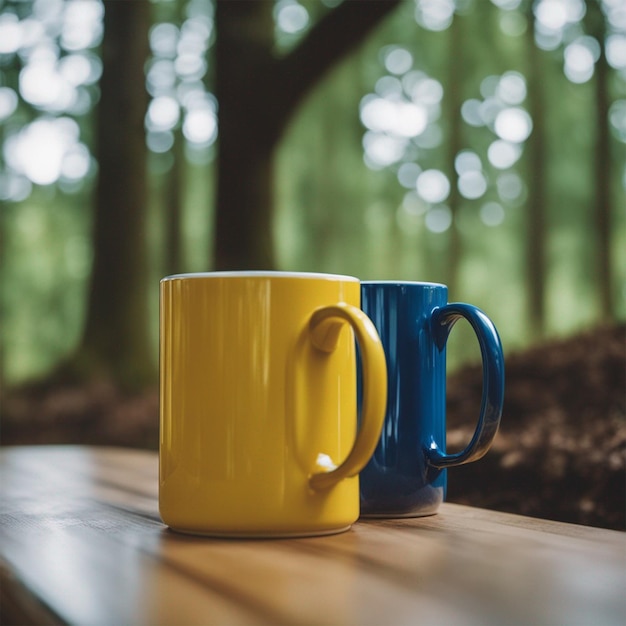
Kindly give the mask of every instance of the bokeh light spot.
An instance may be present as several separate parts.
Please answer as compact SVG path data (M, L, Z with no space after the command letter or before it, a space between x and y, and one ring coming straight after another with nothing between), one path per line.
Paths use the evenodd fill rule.
M215 140L217 136L217 119L214 110L209 105L188 110L183 123L183 133L185 137L190 143L205 146L211 145Z
M545 28L552 30L561 30L567 23L568 19L566 5L562 0L540 0L535 6L535 15L538 22Z
M63 158L61 166L61 175L64 179L72 181L78 181L86 177L90 169L90 155L86 146L82 144L76 144L67 149Z
M499 21L500 30L506 35L512 37L517 37L523 35L526 31L528 26L526 18L518 12L510 11L506 11L501 14ZM519 0L515 0L517 1L519 4Z
M176 72L173 61L168 59L160 59L151 63L146 76L148 90L153 96L157 96L172 91L176 83Z
M441 203L447 199L450 191L450 183L447 177L442 171L434 169L430 169L422 172L418 177L416 183L416 189L418 193L424 200L433 204Z
M150 130L161 131L172 130L178 122L180 115L180 111L178 103L175 98L167 96L158 96L151 101L148 109L146 122L147 126Z
M587 41L583 40L578 40L568 45L564 52L564 73L571 82L578 83L582 83L586 82L592 78L594 71L594 66L595 60L594 55L594 51Z
M401 96L403 90L401 81L395 77L386 75L376 81L375 90L377 94L384 98L392 98Z
M0 122L10 117L14 113L17 108L18 102L18 97L15 91L9 87L0 87Z
M480 217L483 223L488 226L493 227L500 225L505 220L505 212L503 207L498 202L488 202L483 205L480 210Z
M500 112L506 108L504 104L496 97L488 97L480 103L479 113L484 125L493 125Z
M61 58L58 64L58 69L61 76L71 85L76 86L95 83L100 77L102 68L100 60L95 55L79 53L74 53Z
M177 26L171 23L164 22L155 25L151 28L149 36L150 47L152 52L155 56L171 58L175 58L179 35L179 30Z
M51 111L60 111L69 107L73 99L73 87L57 70L56 66L48 61L28 63L21 71L19 75L19 82L20 92L23 98L34 106Z
M492 166L498 169L506 169L511 167L517 162L521 155L521 149L519 144L503 140L496 140L491 143L488 149L488 159Z
M64 10L64 16L61 35L61 44L64 49L70 51L78 51L99 45L103 31L102 19L104 11L103 3L99 0L73 0L63 4Z
M496 89L496 94L503 103L510 105L517 105L522 103L526 97L527 90L526 87L526 81L523 75L517 72L506 72L501 78Z
M68 118L46 119L41 118L25 126L17 133L7 138L4 145L4 157L9 167L19 173L27 177L35 184L44 185L53 184L60 178L65 157L69 154L76 154L82 152L82 148L77 148L78 144L79 128L75 121Z
M422 171L421 167L416 163L410 162L402 163L398 170L397 177L399 182L404 188L411 189L415 189L418 176Z
M461 195L467 199L477 199L483 196L487 189L487 181L484 175L481 171L468 171L460 174L458 181L458 188Z
M439 81L426 77L424 79L416 82L413 87L410 94L412 100L426 105L432 105L440 103L444 94L443 87Z
M362 101L360 114L362 123L371 131L386 133L399 137L415 137L422 133L428 124L428 115L425 107L415 104L395 99L366 96Z
M0 15L0 54L13 54L19 49L21 42L21 31L19 19L15 14L8 12Z
M12 171L0 172L0 200L15 202L19 202L26 199L30 194L32 189L32 185L29 179L22 175Z
M424 201L415 191L410 191L403 196L402 207L403 211L413 216L422 216L430 209L429 204Z
M404 74L411 69L413 62L413 58L410 52L406 49L397 47L392 49L386 54L384 62L386 68L390 73L398 75Z
M468 172L481 171L482 167L481 159L476 152L469 150L465 150L458 153L455 159L455 169L457 174L461 175Z
M615 69L626 69L626 34L613 34L608 37L605 44L606 56L608 63ZM624 11L626 14L626 9Z
M363 140L363 145L365 152L365 160L367 165L374 169L379 169L396 163L402 159L406 148L407 140L380 133L370 131L365 133Z
M494 125L495 133L502 139L514 143L519 143L523 142L528 138L532 131L532 121L529 114L523 109L514 107L504 109L498 113L495 119Z
M294 0L282 0L276 4L276 22L279 29L288 34L295 34L305 29L309 22L309 14L305 7Z
M425 215L425 225L428 230L434 233L442 233L448 230L452 223L452 214L450 209L445 204L431 208Z
M471 126L476 127L480 127L485 124L480 112L481 108L481 101L477 99L469 99L464 101L461 108L461 114L465 122Z
M170 130L151 130L147 132L146 139L146 143L150 151L159 154L167 153L173 147L174 141L174 133Z
M622 99L614 102L609 111L609 120L616 136L622 142L626 143L626 99Z
M417 0L415 16L417 22L426 29L433 31L442 31L449 27L452 22L455 10L455 4L454 0Z

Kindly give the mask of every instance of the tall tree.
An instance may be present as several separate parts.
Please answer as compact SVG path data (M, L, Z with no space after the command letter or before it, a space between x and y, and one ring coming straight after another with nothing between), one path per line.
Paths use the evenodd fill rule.
M213 264L216 269L269 269L276 265L272 236L273 190L276 147L286 127L304 98L331 66L356 47L374 27L399 4L402 0L347 0L324 15L309 31L299 44L283 57L275 56L274 38L273 3L255 0L217 0L215 13L216 41L215 55L216 67L215 91L219 104L219 137L214 259Z
M163 184L164 216L164 232L163 243L164 247L163 274L169 275L183 272L183 248L182 235L184 178L186 173L185 144L185 138L179 124L173 131L173 142L171 153L173 158L171 166L164 179ZM177 24L183 24L185 17L184 5L182 0L176 0L170 8L172 15L172 21Z
M528 303L528 315L531 333L540 337L545 331L546 240L546 174L547 168L545 115L546 103L541 53L535 42L535 19L532 8L533 3L529 1L528 14L529 27L527 33L528 65L527 74L529 109L533 122L533 129L528 142L528 196L527 209L526 256Z
M599 45L599 55L595 68L594 88L595 104L595 143L593 151L593 225L595 233L596 265L596 282L598 286L601 317L606 320L612 319L614 315L613 277L611 260L612 246L611 238L612 230L612 196L611 192L612 174L612 165L609 120L610 99L609 94L609 66L606 56L605 44L606 32L606 19L598 2L594 0L586 0L586 8L585 25L590 35L594 37Z
M148 54L148 32L150 24L150 4L148 0L125 2L105 0L104 35L102 46L103 71L100 83L101 95L97 113L96 136L96 154L99 165L98 181L96 186L93 231L94 254L85 326L80 345L70 364L71 369L83 376L102 376L130 385L141 385L153 376L155 368L146 321L148 314L146 287L146 272L147 260L145 226L147 208L146 157L144 123L147 101L145 86L144 67Z
M462 256L462 240L458 222L459 218L459 211L462 201L455 170L455 160L462 147L462 125L461 108L463 96L462 92L463 82L462 78L464 73L463 50L464 41L461 17L456 14L448 33L449 46L447 94L444 103L448 126L447 153L446 157L448 174L451 181L449 204L452 217L447 262L446 280L451 294L457 294L460 261Z
M184 187L185 164L184 145L185 140L179 127L173 131L174 135L174 141L172 147L173 162L164 182L165 223L164 244L164 260L163 275L169 275L183 272L182 222L183 218L183 204L182 191Z

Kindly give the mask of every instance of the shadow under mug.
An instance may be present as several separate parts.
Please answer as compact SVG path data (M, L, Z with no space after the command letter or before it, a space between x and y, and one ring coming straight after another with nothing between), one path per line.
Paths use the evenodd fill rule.
M373 321L385 349L388 378L388 396L385 423L375 453L360 474L360 503L362 516L379 517L411 517L434 514L445 497L446 485L446 468L477 460L487 452L498 430L503 406L504 384L504 365L501 343L495 326L481 310L470 304L448 302L446 285L432 283L375 281L361 283L361 302L363 311ZM483 376L482 402L474 434L470 442L461 452L446 454L446 344L451 329L459 319L467 319L477 336L482 356Z

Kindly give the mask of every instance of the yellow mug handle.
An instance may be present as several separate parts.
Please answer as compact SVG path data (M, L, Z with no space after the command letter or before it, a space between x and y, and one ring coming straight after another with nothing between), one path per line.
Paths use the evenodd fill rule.
M387 376L385 356L383 346L373 323L359 308L346 303L339 303L318 309L313 314L309 323L309 334L314 347L325 352L332 352L336 347L341 329L346 322L352 327L361 350L363 381L362 416L360 428L352 448L345 460L337 467L328 472L314 473L309 480L310 486L316 490L329 488L341 480L358 474L368 462L375 450L379 440L385 416L387 396Z

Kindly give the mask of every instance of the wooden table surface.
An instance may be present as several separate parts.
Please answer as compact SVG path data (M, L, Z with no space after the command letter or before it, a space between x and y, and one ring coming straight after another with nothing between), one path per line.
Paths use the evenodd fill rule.
M173 533L160 522L157 504L157 454L123 449L54 446L3 448L0 452L0 608L3 624L67 623L81 625L184 624L344 624L389 626L407 624L546 624L623 625L626 621L626 533L560 523L447 504L434 516L419 519L360 521L347 533L317 538L266 540L223 540L191 537Z

